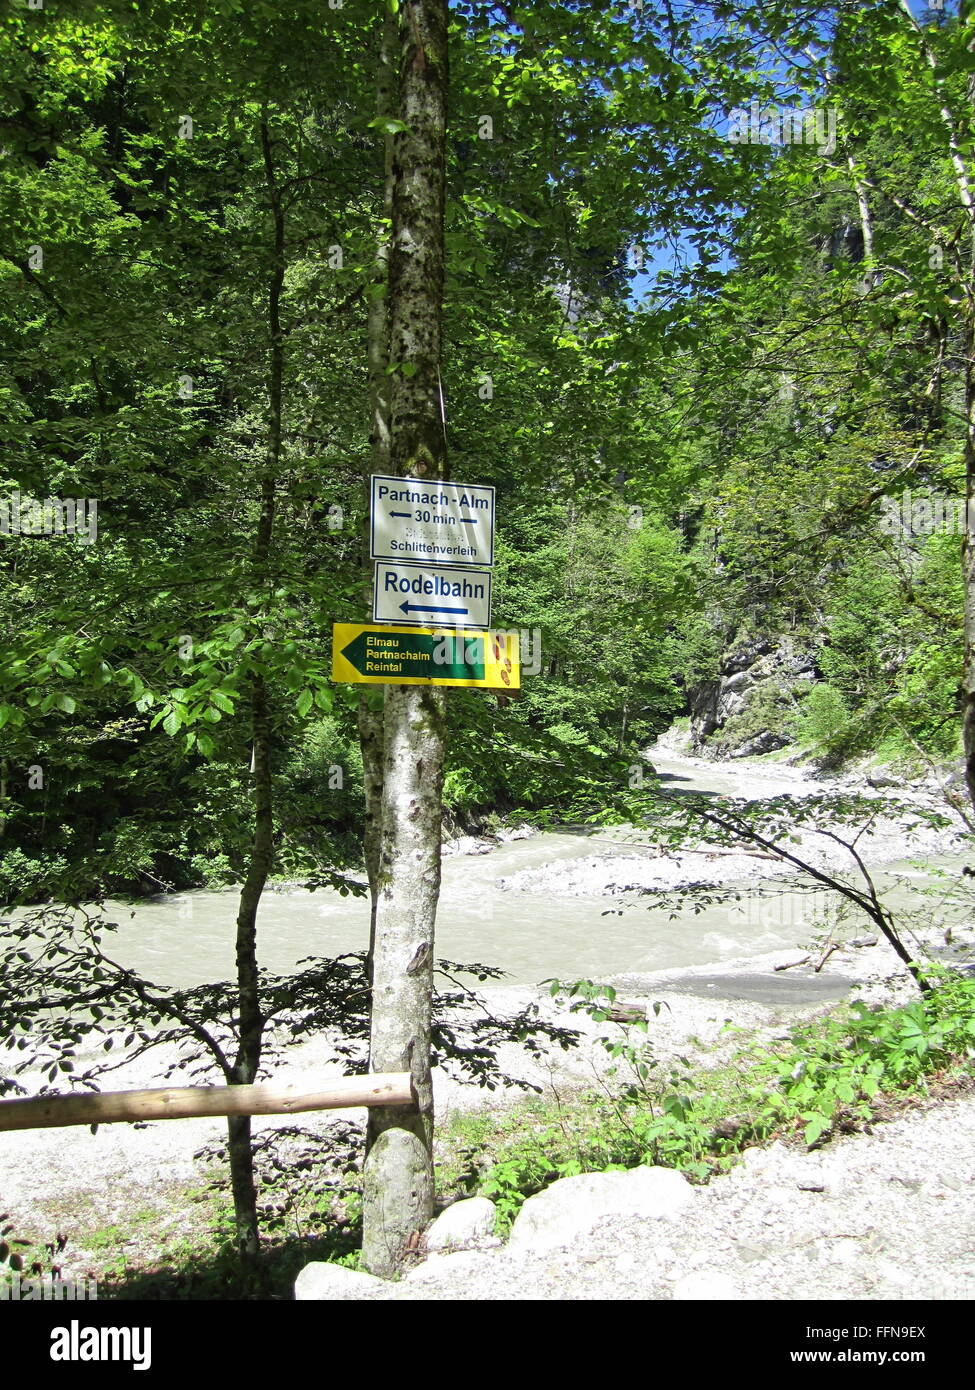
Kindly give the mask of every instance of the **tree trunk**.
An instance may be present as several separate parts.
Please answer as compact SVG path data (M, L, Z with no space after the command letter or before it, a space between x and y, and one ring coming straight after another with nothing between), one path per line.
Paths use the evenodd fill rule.
M367 329L371 424L371 467L377 474L390 472L390 432L389 315L387 288L389 257L389 226L392 216L393 184L393 138L387 131L384 135L384 163L383 225L377 242L372 290L368 308ZM365 809L364 854L371 904L367 969L371 980L375 934L381 839L383 768L383 712L369 704L373 693L367 686L359 693L358 728L363 767ZM388 118L395 114L394 92L398 38L396 18L387 5L383 14L377 84L377 117ZM363 539L363 598L366 614L370 616L374 565L370 557L368 508L371 490L368 477L364 478L365 512Z
M857 200L863 246L863 260L864 274L862 283L865 292L873 289L876 281L876 268L873 223L866 187L857 176L855 160L852 155L847 159Z
M969 302L967 306L967 318L965 338L965 400L966 422L965 452L966 496L965 527L962 548L962 563L964 594L964 623L965 651L963 677L963 739L966 782L970 800L975 807L975 366L972 359L975 348L975 326L973 305Z
M257 915L263 891L272 867L274 827L270 746L270 715L266 682L261 675L255 675L250 682L254 831L247 871L241 892L236 928L236 955L238 1006L238 1045L230 1077L235 1084L253 1084L260 1066L264 1021L261 1009L257 952ZM268 363L268 441L252 567L253 585L265 587L272 542L281 451L284 344L280 307L285 268L285 214L275 176L270 135L266 120L261 120L260 133L273 226L273 259L268 291L269 358ZM238 1248L245 1277L254 1280L259 1241L250 1116L229 1116L228 1121L228 1146Z
M385 696L382 836L374 950L370 1071L411 1071L418 1098L415 1108L374 1108L369 1115L364 1182L363 1264L373 1274L390 1277L433 1214L433 1103L430 1067L430 1036L435 922L440 883L440 848L446 703L443 689L389 685ZM400 77L399 115L407 129L395 136L393 168L393 215L389 275L391 385L390 458L393 473L435 479L446 475L445 443L439 407L439 373L443 279L444 166L447 78L447 0L404 0L399 11Z
M236 958L238 1001L238 1045L231 1074L233 1084L250 1084L255 1081L260 1063L264 1022L260 1004L259 975L256 944L257 912L273 859L273 811L270 762L270 732L265 683L259 676L252 683L251 704L255 814L254 833L249 862L241 893L236 928ZM245 1275L251 1274L260 1248L251 1139L251 1116L228 1116L228 1147L238 1249Z

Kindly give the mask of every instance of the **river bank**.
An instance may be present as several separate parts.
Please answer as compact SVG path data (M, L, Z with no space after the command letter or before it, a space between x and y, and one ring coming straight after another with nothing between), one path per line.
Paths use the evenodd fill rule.
M609 1059L599 1037L619 1034L626 1025L598 1024L552 998L539 981L554 974L567 981L587 976L613 984L622 1000L643 1009L651 1020L649 1039L662 1068L682 1057L698 1069L726 1063L742 1040L781 1039L792 1025L850 996L884 1004L908 997L912 989L887 945L856 921L824 917L822 896L810 898L781 867L748 855L663 853L632 842L642 832L577 830L529 836L486 850L472 843L445 857L443 919L438 955L514 966L509 982L478 987L486 1009L508 1018L529 1005L542 1020L578 1031L578 1047L533 1056L517 1043L501 1044L497 1059L503 1071L548 1103L569 1103L589 1087L605 1083ZM0 1135L3 1203L18 1229L45 1241L59 1230L68 1234L74 1272L83 1273L109 1249L114 1261L161 1259L171 1237L198 1226L211 1207L200 1195L215 1173L203 1152L224 1137L222 1120L84 1129ZM182 983L225 961L235 896L205 895L208 913L217 900L219 917L194 915L191 894L128 918L125 962L164 982ZM865 860L924 920L914 921L918 941L933 952L947 949L941 910L923 912L927 883L904 857L922 851L948 867L956 885L962 833L920 840L894 821L864 845ZM350 905L329 894L270 894L260 915L264 955L286 970L296 956L349 948L344 930ZM817 794L817 781L796 769L697 767L690 760L658 758L672 785L742 795ZM520 1103L527 1092L513 1085L491 1092L467 1085L439 1068L434 1076L438 1121L445 1128L474 1113L498 1114ZM647 909L647 895L674 885L691 860L699 881L742 891L742 900L674 920ZM280 1063L290 1077L320 1079L347 1069L328 1035L288 1046ZM173 1051L164 1048L136 1061L124 1061L103 1084L112 1090L158 1085ZM361 1132L365 1113L347 1112L341 1117L303 1116L302 1128L324 1137L348 1122ZM963 960L971 948L971 911L960 905L950 948ZM254 1121L259 1138L292 1123L283 1117ZM172 1084L199 1084L200 1077L176 1069ZM311 920L317 926L314 943L303 928ZM898 868L916 877L901 883Z
M875 1127L869 1162L861 1154L865 1136L838 1139L815 1155L789 1144L745 1153L740 1175L716 1178L695 1193L691 1219L666 1233L630 1218L606 1222L574 1248L542 1256L486 1248L463 1258L431 1259L403 1283L375 1295L384 1298L912 1297L914 1269L945 1264L927 1296L971 1297L975 1272L958 1220L970 1220L975 1103L943 1102L896 1121L908 1134L902 1152ZM42 1245L65 1237L64 1273L107 1280L121 1296L137 1296L144 1279L181 1297L213 1254L213 1230L227 1206L223 1166L209 1157L225 1135L219 1119L174 1122L2 1135L3 1206L18 1233ZM884 1003L912 997L905 983L885 984L891 965L879 947L850 947L829 957L829 970L774 971L788 953L746 959L719 973L704 968L617 978L621 999L643 1002L651 1021L648 1040L661 1073L709 1070L731 1061L741 1048L781 1045L795 1023L821 1013L844 996ZM555 1117L571 1127L588 1109L584 1094L611 1085L600 1037L623 1037L626 1025L596 1024L537 991L491 987L483 995L497 1013L522 1006L531 993L542 1016L571 1023L581 1033L579 1048L535 1061L514 1044L499 1049L501 1066L538 1089L487 1092L460 1084L439 1068L435 1074L439 1163L477 1162L471 1122L483 1115L490 1134L510 1129L505 1116L530 1105L519 1124L523 1132ZM299 1116L301 1129L344 1162L360 1147L365 1112ZM344 1069L325 1039L317 1038L288 1050L287 1075L311 1082ZM322 1216L320 1173L308 1173L314 1197L295 1199L281 1227L312 1236ZM308 1154L287 1132L295 1122L284 1116L254 1120L258 1145L280 1130L283 1160ZM112 1086L153 1085L158 1058L121 1067ZM283 1195L273 1186L264 1195L272 1204ZM305 1259L322 1258L310 1245Z
M2 1135L3 1204L18 1232L44 1243L66 1235L65 1269L77 1274L169 1267L181 1245L194 1236L204 1244L220 1201L209 1188L223 1181L223 1167L209 1156L223 1142L224 1122L217 1119L102 1127L93 1135L86 1128ZM729 1062L742 1046L781 1043L793 1025L853 996L875 1004L908 999L912 993L902 975L893 980L890 953L881 943L836 951L820 973L811 965L776 971L794 960L794 951L744 958L718 971L708 967L614 977L620 1000L644 1006L651 1022L647 1039L663 1075L671 1067L709 1069ZM441 1159L452 1150L451 1130L462 1134L472 1117L483 1115L500 1125L503 1114L532 1100L569 1116L587 1091L606 1088L610 1059L598 1040L624 1037L627 1025L593 1023L538 988L490 986L479 991L489 1009L504 1016L532 1003L541 1018L577 1029L579 1046L535 1059L515 1043L498 1048L499 1066L532 1090L511 1085L491 1092L460 1083L440 1067L434 1077ZM318 1037L287 1049L282 1068L291 1079L313 1083L346 1069L327 1038ZM365 1112L350 1111L337 1115L302 1115L299 1127L309 1136L339 1143L339 1153L356 1151L364 1127ZM105 1085L122 1089L158 1084L165 1052L124 1064ZM254 1131L259 1144L295 1125L290 1116L255 1118ZM172 1083L200 1081L177 1070ZM298 1151L289 1137L281 1154Z
M962 1090L957 1098L925 1102L868 1132L842 1138L813 1153L781 1142L748 1151L733 1170L702 1187L689 1187L679 1212L654 1218L621 1213L606 1215L588 1230L554 1249L483 1248L430 1257L397 1283L331 1281L329 1298L362 1301L756 1301L967 1300L975 1296L975 1159L975 1098Z

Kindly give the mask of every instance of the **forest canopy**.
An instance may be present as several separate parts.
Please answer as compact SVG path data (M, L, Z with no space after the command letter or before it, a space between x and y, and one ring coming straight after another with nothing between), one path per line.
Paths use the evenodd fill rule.
M456 828L502 813L582 815L627 790L627 767L677 718L691 719L698 748L724 754L798 746L834 766L868 753L889 760L952 757L960 748L966 442L970 434L971 206L959 191L970 148L971 22L945 8L757 3L749 5L451 6L442 397L449 475L497 488L496 626L523 632L526 677L517 700L461 690L452 699L444 802ZM360 538L372 449L367 317L383 288L374 249L384 224L384 148L399 127L375 105L383 14L367 3L64 3L11 6L2 27L0 595L0 888L9 898L78 897L232 882L243 875L250 835L251 681L266 682L275 801L274 874L339 876L359 862L363 777L355 694L328 679L331 623L366 618ZM749 698L727 697L737 671Z

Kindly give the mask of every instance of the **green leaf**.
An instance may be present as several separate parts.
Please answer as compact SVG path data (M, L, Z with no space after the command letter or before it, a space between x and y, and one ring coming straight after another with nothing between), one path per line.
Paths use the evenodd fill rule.
M380 130L385 134L391 135L406 132L410 129L407 123L399 119L386 116L375 116L366 123L367 128Z
M803 1116L807 1121L804 1132L805 1142L809 1145L814 1144L830 1127L830 1120L822 1114L815 1113Z

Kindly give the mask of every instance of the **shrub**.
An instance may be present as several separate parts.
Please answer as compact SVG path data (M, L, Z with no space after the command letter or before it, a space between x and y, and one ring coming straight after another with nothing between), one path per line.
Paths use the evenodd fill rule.
M538 1125L503 1148L479 1189L497 1203L501 1229L510 1225L526 1198L560 1178L576 1173L630 1168L646 1164L673 1167L700 1182L727 1165L734 1154L777 1135L800 1135L808 1147L823 1143L834 1132L855 1127L874 1115L882 1097L911 1092L925 1094L928 1075L954 1064L970 1070L975 1056L975 981L940 969L927 972L935 988L904 1007L872 1009L860 1002L793 1029L786 1043L772 1052L756 1047L743 1051L725 1068L697 1074L673 1066L663 1078L641 1022L602 1042L614 1059L629 1065L633 1080L618 1094L596 1095L572 1112L562 1111L550 1123ZM573 1009L584 1009L598 1022L606 1019L615 996L611 987L580 981L564 988Z

